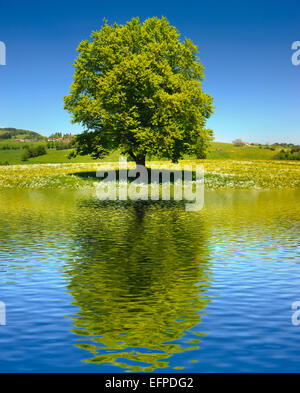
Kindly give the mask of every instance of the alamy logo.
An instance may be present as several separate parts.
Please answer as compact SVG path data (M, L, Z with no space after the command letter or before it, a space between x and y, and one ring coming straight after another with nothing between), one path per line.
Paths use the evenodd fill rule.
M6 65L6 46L4 42L0 41L0 65Z
M292 56L292 64L296 66L300 65L300 41L297 41L293 42L291 50L295 51Z
M292 324L295 326L299 326L300 324L300 301L295 301L292 305L292 310L294 310L295 311L292 316Z
M2 325L6 325L6 307L5 303L0 301L0 326Z
M204 204L204 169L203 165L190 165L172 164L158 165L152 164L149 169L139 165L131 169L128 166L126 158L121 157L119 161L119 165L111 164L104 164L96 173L97 177L104 178L99 182L95 182L96 192L97 198L101 200L146 200L151 200L155 201L162 200L166 201L170 200L186 202L184 207L188 211L198 211L202 209Z

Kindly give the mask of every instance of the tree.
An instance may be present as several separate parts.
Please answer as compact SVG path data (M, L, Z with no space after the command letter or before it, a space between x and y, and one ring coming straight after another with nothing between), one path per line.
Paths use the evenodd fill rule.
M212 131L205 128L206 119L213 113L212 96L203 92L201 82L204 78L203 67L197 55L197 48L188 38L181 42L179 33L175 27L171 26L166 18L153 17L140 24L139 18L135 18L123 25L108 25L106 20L100 30L92 33L90 42L86 40L81 42L78 48L79 55L76 60L74 78L69 95L64 97L65 108L73 115L73 123L81 123L87 130L76 136L76 150L78 154L90 154L95 158L101 158L111 150L119 148L122 154L130 156L137 164L145 165L146 154L169 158L175 163L185 154L193 152L199 136L203 140L212 138Z
M210 143L213 138L212 137L212 130L211 133L211 138L209 134L207 134L203 136L199 136L196 143L195 148L196 159L206 159L209 151Z
M235 146L240 147L240 146L244 146L245 144L241 139L237 139L232 142Z
M52 133L49 137L49 138L54 139L62 138L62 133L60 132L54 132L56 133Z
M45 145L39 145L33 146L25 145L24 147L24 151L22 155L22 161L27 161L29 158L36 157L47 154L47 153Z

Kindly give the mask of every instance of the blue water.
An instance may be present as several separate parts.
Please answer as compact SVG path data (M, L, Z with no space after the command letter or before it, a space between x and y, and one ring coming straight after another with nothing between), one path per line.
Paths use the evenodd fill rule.
M186 212L180 203L128 204L102 203L83 193L1 191L0 196L0 300L6 304L7 324L0 327L0 372L121 372L126 371L159 372L300 372L300 327L292 324L292 303L300 300L299 191L264 191L208 192L205 197L205 208L199 212Z

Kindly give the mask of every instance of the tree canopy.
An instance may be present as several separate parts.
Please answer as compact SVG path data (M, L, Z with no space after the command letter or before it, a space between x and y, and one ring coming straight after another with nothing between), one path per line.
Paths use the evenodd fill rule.
M190 39L180 40L180 35L176 28L170 25L166 18L153 17L141 23L138 17L123 25L114 24L109 26L106 20L100 31L94 31L91 35L91 40L82 41L78 48L79 54L75 62L75 72L69 95L64 97L65 108L73 115L73 122L82 124L86 131L76 136L77 154L90 154L95 158L101 158L114 149L119 149L138 163L144 164L146 155L153 155L170 159L176 163L184 154L191 153L197 141L201 140L204 147L212 137L212 130L205 128L206 119L213 113L212 98L209 94L203 92L201 83L204 78L204 68L199 59L197 47Z

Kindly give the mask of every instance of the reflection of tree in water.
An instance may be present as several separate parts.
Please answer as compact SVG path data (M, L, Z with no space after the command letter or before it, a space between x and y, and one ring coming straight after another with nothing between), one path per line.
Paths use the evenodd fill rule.
M200 342L204 333L194 332L195 337L190 342L180 343L172 342L183 338L186 331L194 327L201 321L201 312L209 301L205 294L209 281L209 255L204 225L199 214L187 213L178 206L157 203L146 205L141 202L137 202L129 206L100 203L90 206L81 207L83 215L79 221L78 232L75 236L76 250L67 272L69 283L68 287L74 299L74 303L81 309L73 318L76 334L89 337L78 346L88 350L95 355L87 362L100 363L108 362L121 367L136 371L148 371L169 366L167 360L173 354L198 348L195 343Z

